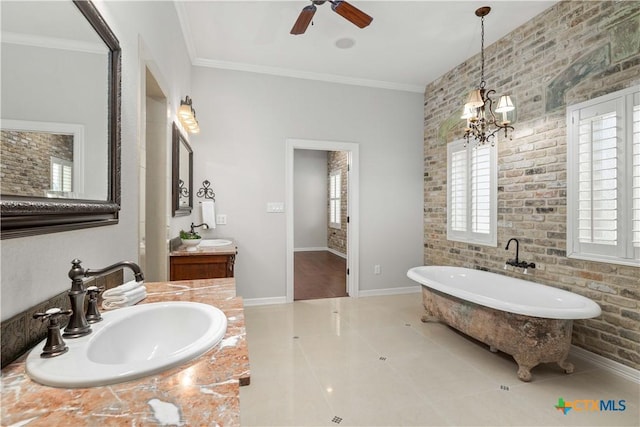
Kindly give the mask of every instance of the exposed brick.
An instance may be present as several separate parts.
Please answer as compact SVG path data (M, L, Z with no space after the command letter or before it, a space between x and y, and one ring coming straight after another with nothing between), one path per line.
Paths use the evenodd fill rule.
M626 298L635 299L636 301L640 301L640 290L636 289L626 288L621 290L620 294L621 296Z
M487 87L512 94L516 103L517 119L512 140L499 140L498 231L499 243L516 236L520 241L521 258L539 264L525 277L516 269L505 271L502 267L506 258L504 246L468 248L446 240L446 143L460 138L459 130L440 137L440 123L457 113L468 90L476 86L480 62L479 53L426 86L424 133L425 170L431 180L425 187L425 206L442 206L441 212L425 211L425 263L431 265L467 265L554 286L587 296L601 304L603 315L597 319L575 322L574 343L611 359L635 368L640 369L639 353L621 344L638 341L640 326L640 268L566 258L567 184L566 164L567 160L566 106L632 86L640 84L640 50L618 59L612 54L604 67L577 80L575 76L567 78L563 104L552 111L546 112L546 90L551 81L568 70L590 51L607 46L615 52L615 27L639 13L638 2L610 1L587 2L562 1L485 49ZM457 248L461 253L454 253L450 248Z
M621 316L624 317L635 320L640 322L640 312L622 309L621 312Z
M591 282L587 284L588 288L602 292L610 294L616 294L617 292L609 286L605 284L597 282Z
M622 358L636 365L640 365L640 356L638 352L634 352L628 351L624 349L619 349L618 351L618 355ZM622 363L625 363L624 360Z
M0 155L2 163L1 195L15 195L45 197L47 191L52 189L51 176L51 156L73 162L73 135L56 134L43 132L3 130L0 133Z

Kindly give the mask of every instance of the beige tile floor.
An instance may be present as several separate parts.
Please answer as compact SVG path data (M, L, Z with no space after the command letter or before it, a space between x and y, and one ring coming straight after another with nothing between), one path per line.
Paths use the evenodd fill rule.
M301 301L291 304L251 307L245 309L251 368L251 385L240 389L241 425L338 426L352 425L367 426L471 426L527 425L532 426L640 426L640 386L580 358L570 357L576 371L568 376L555 365L543 365L534 369L531 384L517 380L515 363L508 355L489 353L488 348L438 323L421 324L422 307L419 293L381 297L343 298ZM554 408L560 396L566 401L581 399L626 400L626 411L570 412L566 415Z

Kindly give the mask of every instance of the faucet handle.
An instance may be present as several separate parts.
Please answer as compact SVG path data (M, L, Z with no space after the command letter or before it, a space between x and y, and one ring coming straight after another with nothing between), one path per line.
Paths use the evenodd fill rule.
M40 356L43 358L51 358L66 353L68 349L61 336L60 331L60 325L59 321L62 316L70 315L73 311L69 310L62 310L59 308L51 308L42 313L40 312L33 315L33 319L39 319L44 322L47 321L49 322L47 326L48 332L46 343Z
M34 314L33 317L35 319L39 319L44 322L45 321L50 320L50 323L57 322L60 316L69 315L73 312L70 310L64 310L64 311L59 308L49 308L44 313L40 312Z
M86 313L86 320L90 323L95 323L103 320L99 312L98 307L98 295L106 289L103 287L94 286L87 287L88 303Z

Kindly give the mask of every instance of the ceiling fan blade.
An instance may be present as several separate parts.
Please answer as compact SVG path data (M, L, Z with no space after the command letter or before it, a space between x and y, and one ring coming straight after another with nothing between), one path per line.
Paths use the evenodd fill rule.
M297 35L305 33L305 32L309 25L316 11L316 6L312 4L303 8L294 25L289 34Z
M332 9L337 13L346 19L360 28L363 28L367 26L372 22L373 18L349 3L345 1L339 0L331 1L332 5Z

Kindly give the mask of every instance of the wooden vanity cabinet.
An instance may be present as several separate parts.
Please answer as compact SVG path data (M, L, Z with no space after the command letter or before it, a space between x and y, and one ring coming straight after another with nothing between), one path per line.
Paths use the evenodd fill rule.
M170 256L170 281L181 280L187 280L234 277L234 272L235 254L197 254L199 255L179 256Z

